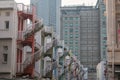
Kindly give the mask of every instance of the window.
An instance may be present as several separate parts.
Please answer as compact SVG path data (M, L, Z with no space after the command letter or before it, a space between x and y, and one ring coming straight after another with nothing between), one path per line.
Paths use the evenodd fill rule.
M8 60L8 53L7 55L8 51L8 46L3 46L3 63L6 64Z
M105 21L103 21L103 25L106 25Z
M10 16L10 12L6 12L6 16Z
M8 54L4 53L3 56L3 62L4 64L8 62L7 61Z
M76 17L75 20L78 20L80 18Z
M73 38L73 36L74 35L70 34L70 38Z
M75 26L78 27L79 25L78 21L77 23L76 21Z
M64 27L67 27L68 24L66 23L64 23Z
M75 38L78 38L80 36L77 34L76 33Z
M3 46L3 52L7 52L8 50L8 46Z
M73 20L73 17L68 18L71 20Z
M64 20L67 20L67 17L64 17Z
M73 44L72 40L71 42L70 40L69 44Z
M67 31L64 32L67 33Z
M67 42L64 43L67 44Z
M5 21L5 29L9 29L9 21Z
M70 23L69 26L72 27L73 27L73 23Z
M69 31L70 33L73 32L73 29L70 28Z
M75 44L78 44L78 42L75 42Z

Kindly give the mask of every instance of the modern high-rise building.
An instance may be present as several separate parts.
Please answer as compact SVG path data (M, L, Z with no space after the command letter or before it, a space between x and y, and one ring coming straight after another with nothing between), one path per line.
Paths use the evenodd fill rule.
M67 7L62 7L61 10L61 39L63 39L65 40L65 44L72 50L72 53L76 55L80 60L81 64L88 68L90 74L89 75L89 80L94 80L95 78L96 69L96 65L100 62L100 34L99 13L99 9L92 6L69 6Z
M100 50L101 49L100 51L101 55L100 53L101 57L101 61L102 60L106 61L106 54L107 50L106 52L107 42L106 44L107 40L107 36L106 25L106 15L105 17L104 13L106 9L105 5L103 0L98 0L96 5L96 9L97 7L99 9L100 23L100 46L101 44L100 48L101 46Z
M62 7L61 10L61 39L63 39L64 40L66 45L70 47L69 48L72 52L74 55L79 56L78 58L80 58L79 53L80 55L80 20L79 9L76 8L78 7Z
M36 13L37 11L36 16L37 14L38 18L42 18L45 26L48 26L53 27L55 33L56 32L59 36L60 32L60 12L61 0L31 0L30 4L34 5L36 8Z

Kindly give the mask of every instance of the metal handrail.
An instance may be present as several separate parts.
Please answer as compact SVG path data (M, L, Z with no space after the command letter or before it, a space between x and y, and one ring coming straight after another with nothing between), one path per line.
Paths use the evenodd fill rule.
M36 30L37 33L37 30L40 30L38 29L43 27L43 23L42 20L39 20L39 21L33 24L29 25L29 26L24 32L24 36L26 36L28 34L34 34Z
M18 35L17 39L20 40L24 40L26 37L35 33L35 30L39 30L39 28L42 28L43 22L42 24L42 20L39 20L38 22L31 25L29 25L29 27L24 31L18 31ZM28 34L29 34L29 35L28 36Z
M34 53L34 55L32 55L26 58L24 62L23 63L25 69L28 65L33 63L33 58L35 61L35 58L41 56L42 50L42 46L41 49Z
M18 31L18 34L17 39L19 40L23 40L24 39L23 35L23 31Z
M32 11L33 6L24 5L23 3L17 3L17 10L19 11L23 11L25 13L30 13L31 15Z

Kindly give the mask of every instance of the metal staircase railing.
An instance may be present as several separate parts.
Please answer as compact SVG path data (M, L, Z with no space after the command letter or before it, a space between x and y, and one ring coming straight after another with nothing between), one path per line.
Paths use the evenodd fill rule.
M39 31L39 30L43 28L43 25L42 20L38 20L37 22L29 26L24 32L24 37L27 38L32 35Z
M23 31L18 31L18 34L17 39L19 40L23 40L24 39L23 35Z
M23 68L25 68L31 64L32 64L36 61L41 58L43 49L42 50L42 46L41 49L40 49L32 55L26 58L24 62L23 63Z
M46 43L46 45L44 47L44 53L48 52L46 51L48 50L53 46L53 42L51 41L50 43Z
M39 20L39 21L31 25L24 31L18 31L18 35L17 39L19 40L23 40L29 37L37 32L44 27L43 26L42 20Z
M23 11L25 13L32 14L32 6L25 5L22 3L17 3L17 10L19 11Z
M35 42L35 46L38 50L39 48L40 50L41 46L39 43Z
M52 33L53 29L52 31L52 27L45 27L45 32L50 33Z
M35 75L37 76L39 80L41 80L42 76L42 74L36 70L34 70Z

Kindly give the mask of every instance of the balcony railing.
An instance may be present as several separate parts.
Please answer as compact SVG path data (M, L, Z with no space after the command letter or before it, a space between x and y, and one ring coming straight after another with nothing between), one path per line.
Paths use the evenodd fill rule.
M35 63L34 62L39 60L41 58L43 49L42 50L42 46L41 49L34 53L33 56L31 53L31 56L27 57L24 62L23 65L25 69L28 65Z
M24 32L24 37L26 38L32 35L37 32L41 29L43 28L43 24L42 20L38 20L37 22L31 25L29 25L29 26Z
M50 33L52 33L52 27L45 27L45 32Z
M39 20L39 21L31 25L29 25L29 27L24 31L18 31L18 40L23 40L29 37L37 32L44 27L43 26L42 20Z
M20 40L24 40L23 33L23 31L18 31L18 34L17 39Z
M49 42L51 43L46 43L46 45L44 47L44 53L48 52L46 51L48 50L53 46L53 42Z
M23 11L25 13L30 13L31 15L32 11L32 6L25 5L22 3L17 3L17 10L19 11Z

